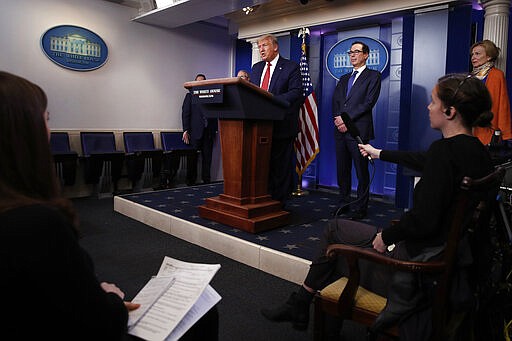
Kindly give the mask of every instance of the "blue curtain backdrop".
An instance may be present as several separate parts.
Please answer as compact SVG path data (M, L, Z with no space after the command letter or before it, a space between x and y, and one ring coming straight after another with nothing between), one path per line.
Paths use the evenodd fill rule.
M348 39L352 37L367 37L379 40L384 44L389 53L390 48L391 30L391 24L384 25L367 28L355 29L329 33L323 35L322 62L323 60L323 76L321 81L322 87L322 97L318 99L320 103L319 118L320 142L320 152L317 157L318 161L318 171L319 185L331 187L337 187L336 160L335 154L334 129L332 114L332 97L337 81L326 69L325 58L330 50L338 41ZM389 96L389 64L382 74L381 94L373 112L375 131L376 138L370 142L376 146L385 146L387 139L387 131ZM380 162L375 162L375 174L371 186L370 192L381 195L384 193L384 181L385 165ZM355 189L357 185L357 178L354 171L352 172L353 188Z
M468 3L449 8L428 12L416 13L412 12L402 13L394 18L390 16L378 26L367 27L346 26L342 29L332 30L333 24L310 28L312 35L308 44L310 69L319 107L320 153L311 167L314 172L308 172L314 180L310 182L321 186L337 188L331 102L332 94L337 82L325 68L325 58L330 48L340 40L356 36L365 36L382 41L390 52L390 66L383 71L381 95L374 111L374 118L376 138L371 143L377 147L390 149L421 150L427 149L433 140L440 138L440 134L429 127L427 106L430 101L430 92L437 79L445 73L458 72L468 72L470 68L469 48L473 42L481 40L483 35L483 11L472 8ZM376 167L371 189L371 194L394 196L398 207L410 207L413 184L412 173L408 170L378 161ZM299 62L301 39L297 37L297 31L293 31L288 34L278 36L281 54L285 57ZM235 69L251 69L252 48L250 43L241 40L237 42ZM512 56L509 52L507 63L507 81L509 94L512 94ZM509 46L512 46L512 23L509 28ZM356 186L356 177L353 173L353 185ZM400 45L398 49L396 43L398 35Z
M251 43L247 42L244 40L237 39L236 41L235 64L235 68L233 76L234 78L239 70L244 70L251 71L252 47Z

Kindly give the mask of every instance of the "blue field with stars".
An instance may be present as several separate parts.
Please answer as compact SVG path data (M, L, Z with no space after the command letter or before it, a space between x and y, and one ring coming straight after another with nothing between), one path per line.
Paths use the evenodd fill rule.
M197 206L204 204L205 198L216 196L223 192L223 182L212 184L178 188L133 194L121 195L125 199L168 214L247 241L308 260L312 260L317 256L321 237L329 219L332 219L332 212L337 209L338 198L335 193L323 191L309 191L309 195L294 197L287 201L284 209L291 213L290 224L285 226L254 234L250 233L216 222L199 217ZM390 221L399 218L402 210L394 208L394 204L377 199L370 199L367 217L360 221L384 228L388 226Z

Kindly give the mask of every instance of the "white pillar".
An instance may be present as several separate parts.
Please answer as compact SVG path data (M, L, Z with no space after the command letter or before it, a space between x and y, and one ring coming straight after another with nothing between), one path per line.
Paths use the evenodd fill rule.
M500 55L496 62L496 67L500 69L504 72L506 71L507 52L508 48L507 44L508 40L509 16L511 0L482 0L481 2L485 12L484 17L484 26L483 39L487 39L493 41L501 50Z
M259 38L253 38L245 40L252 44L252 60L251 65L253 65L258 62L262 60L259 52L257 40Z

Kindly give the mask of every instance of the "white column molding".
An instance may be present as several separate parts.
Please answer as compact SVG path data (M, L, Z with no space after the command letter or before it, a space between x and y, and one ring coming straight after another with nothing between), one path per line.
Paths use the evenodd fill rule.
M507 47L508 37L509 17L511 2L510 0L482 0L481 2L485 12L484 17L484 27L483 38L493 41L501 50L500 55L496 62L496 67L500 69L504 72L506 72L506 65L508 45Z
M261 57L259 52L257 40L259 38L249 38L251 39L246 39L247 42L251 43L252 47L252 60L251 65L253 65L258 62L261 61Z

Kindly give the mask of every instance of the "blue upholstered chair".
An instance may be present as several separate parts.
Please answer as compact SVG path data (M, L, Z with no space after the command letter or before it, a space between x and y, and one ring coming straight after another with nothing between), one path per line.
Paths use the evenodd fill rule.
M113 183L114 192L117 192L117 183L121 176L121 172L124 158L124 152L116 149L114 132L82 132L80 133L84 164L85 183L98 185L98 194L111 192L111 186Z
M183 132L163 132L160 133L162 146L164 151L163 158L163 162L161 178L161 188L168 188L173 186L179 167L181 158L185 159L187 164L187 185L191 185L191 175L192 167L188 167L188 165L197 165L198 155L199 151L186 144L182 140Z
M67 186L71 186L75 184L78 159L78 154L76 151L72 151L70 147L69 136L67 132L51 132L50 139L50 146L53 157L57 175L60 180L62 185Z
M155 148L154 137L152 132L124 132L123 134L126 156L126 162L128 177L132 182L133 188L135 190L152 187L153 177L159 175L161 171L161 165L163 150Z
M159 134L161 134L161 138L163 150L167 152L175 151L180 150L194 150L191 146L184 143L182 139L183 133L181 132L165 132L163 131Z

